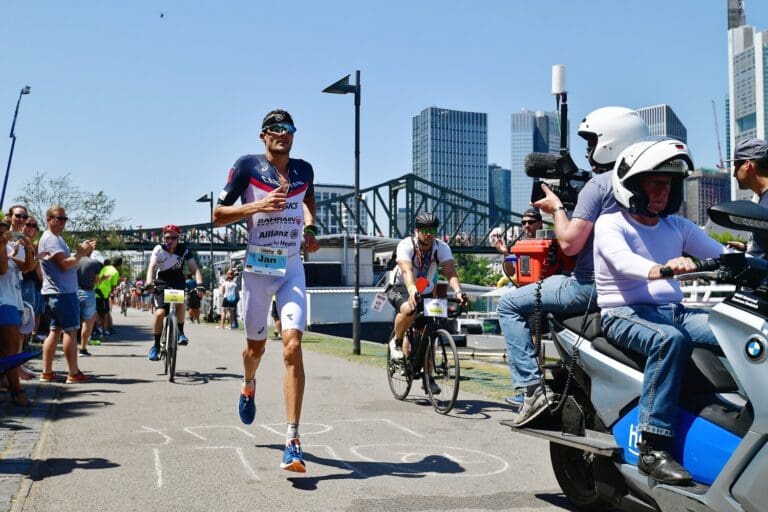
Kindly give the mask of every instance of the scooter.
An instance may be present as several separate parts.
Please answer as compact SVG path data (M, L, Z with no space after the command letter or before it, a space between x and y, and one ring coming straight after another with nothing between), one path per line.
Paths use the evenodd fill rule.
M768 305L768 261L735 252L701 264L699 271L684 277L703 278L736 285L735 291L711 309L709 323L721 347L695 348L689 365L679 401L675 456L693 476L694 483L683 487L659 483L638 470L638 407L645 357L607 343L601 331L599 313L568 318L548 315L551 331L561 361L550 365L548 383L553 392L563 397L544 420L515 429L513 421L501 422L516 431L548 440L553 471L566 497L580 510L607 510L613 507L629 511L748 511L768 511ZM721 226L768 235L768 210L748 201L736 201L709 208L710 219Z

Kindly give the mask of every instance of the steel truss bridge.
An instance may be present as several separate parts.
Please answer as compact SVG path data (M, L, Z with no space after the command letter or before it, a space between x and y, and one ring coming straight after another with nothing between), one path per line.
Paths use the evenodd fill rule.
M367 226L368 232L392 238L403 238L413 232L415 215L425 211L450 211L455 226L450 234L439 230L454 252L465 253L495 253L490 239L492 231L497 228L505 232L520 224L521 213L505 210L450 189L435 184L410 173L383 183L360 190L360 220L356 216L354 192L317 202L319 234L333 234L326 221L333 219L333 225L342 226L341 231L355 232L355 226ZM225 226L211 228L211 223L193 224L180 226L183 242L198 252L204 251L231 252L246 249L247 233L244 220ZM96 233L100 249L133 251L150 250L161 241L161 227L118 230L110 233ZM72 233L76 238L93 237L94 233Z

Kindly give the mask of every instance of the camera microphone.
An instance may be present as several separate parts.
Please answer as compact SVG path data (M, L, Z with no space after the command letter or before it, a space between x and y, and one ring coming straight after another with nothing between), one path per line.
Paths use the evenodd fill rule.
M551 179L560 179L569 176L579 171L576 165L568 153L563 155L537 152L532 152L527 155L524 164L524 168L527 176L534 178Z

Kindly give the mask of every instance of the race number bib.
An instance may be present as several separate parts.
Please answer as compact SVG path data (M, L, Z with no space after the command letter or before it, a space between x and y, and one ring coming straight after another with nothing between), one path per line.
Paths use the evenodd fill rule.
M435 317L444 318L448 316L448 303L447 299L424 298L424 316L431 317Z
M164 297L163 298L164 303L184 304L184 290L169 289L165 289L163 292Z
M244 267L244 271L265 275L278 276L285 276L286 272L287 258L284 249L276 249L268 247L262 247L253 245L249 245L248 251Z

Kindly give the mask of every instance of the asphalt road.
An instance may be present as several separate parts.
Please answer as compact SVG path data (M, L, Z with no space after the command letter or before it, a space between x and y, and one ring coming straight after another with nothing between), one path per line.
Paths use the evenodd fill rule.
M505 405L461 391L457 408L448 416L437 415L418 388L403 402L392 398L382 369L306 350L304 356L308 380L300 429L308 469L304 475L279 470L285 430L282 385L281 343L271 340L257 375L257 418L250 427L240 423L236 408L242 371L240 352L245 343L242 331L222 331L206 325L186 326L191 343L179 353L177 383L168 383L160 364L145 359L150 343L150 314L131 310L127 318L119 317L116 340L91 349L94 357L80 359L82 369L95 378L88 384L39 384L34 395L43 414L11 419L15 427L32 431L29 460L18 459L18 491L14 491L9 508L14 511L242 511L287 509L301 511L537 511L569 510L550 469L547 443L512 432L498 423L513 416ZM13 485L8 464L0 466L7 487ZM64 362L59 358L54 368L63 372ZM40 421L39 435L29 424Z

